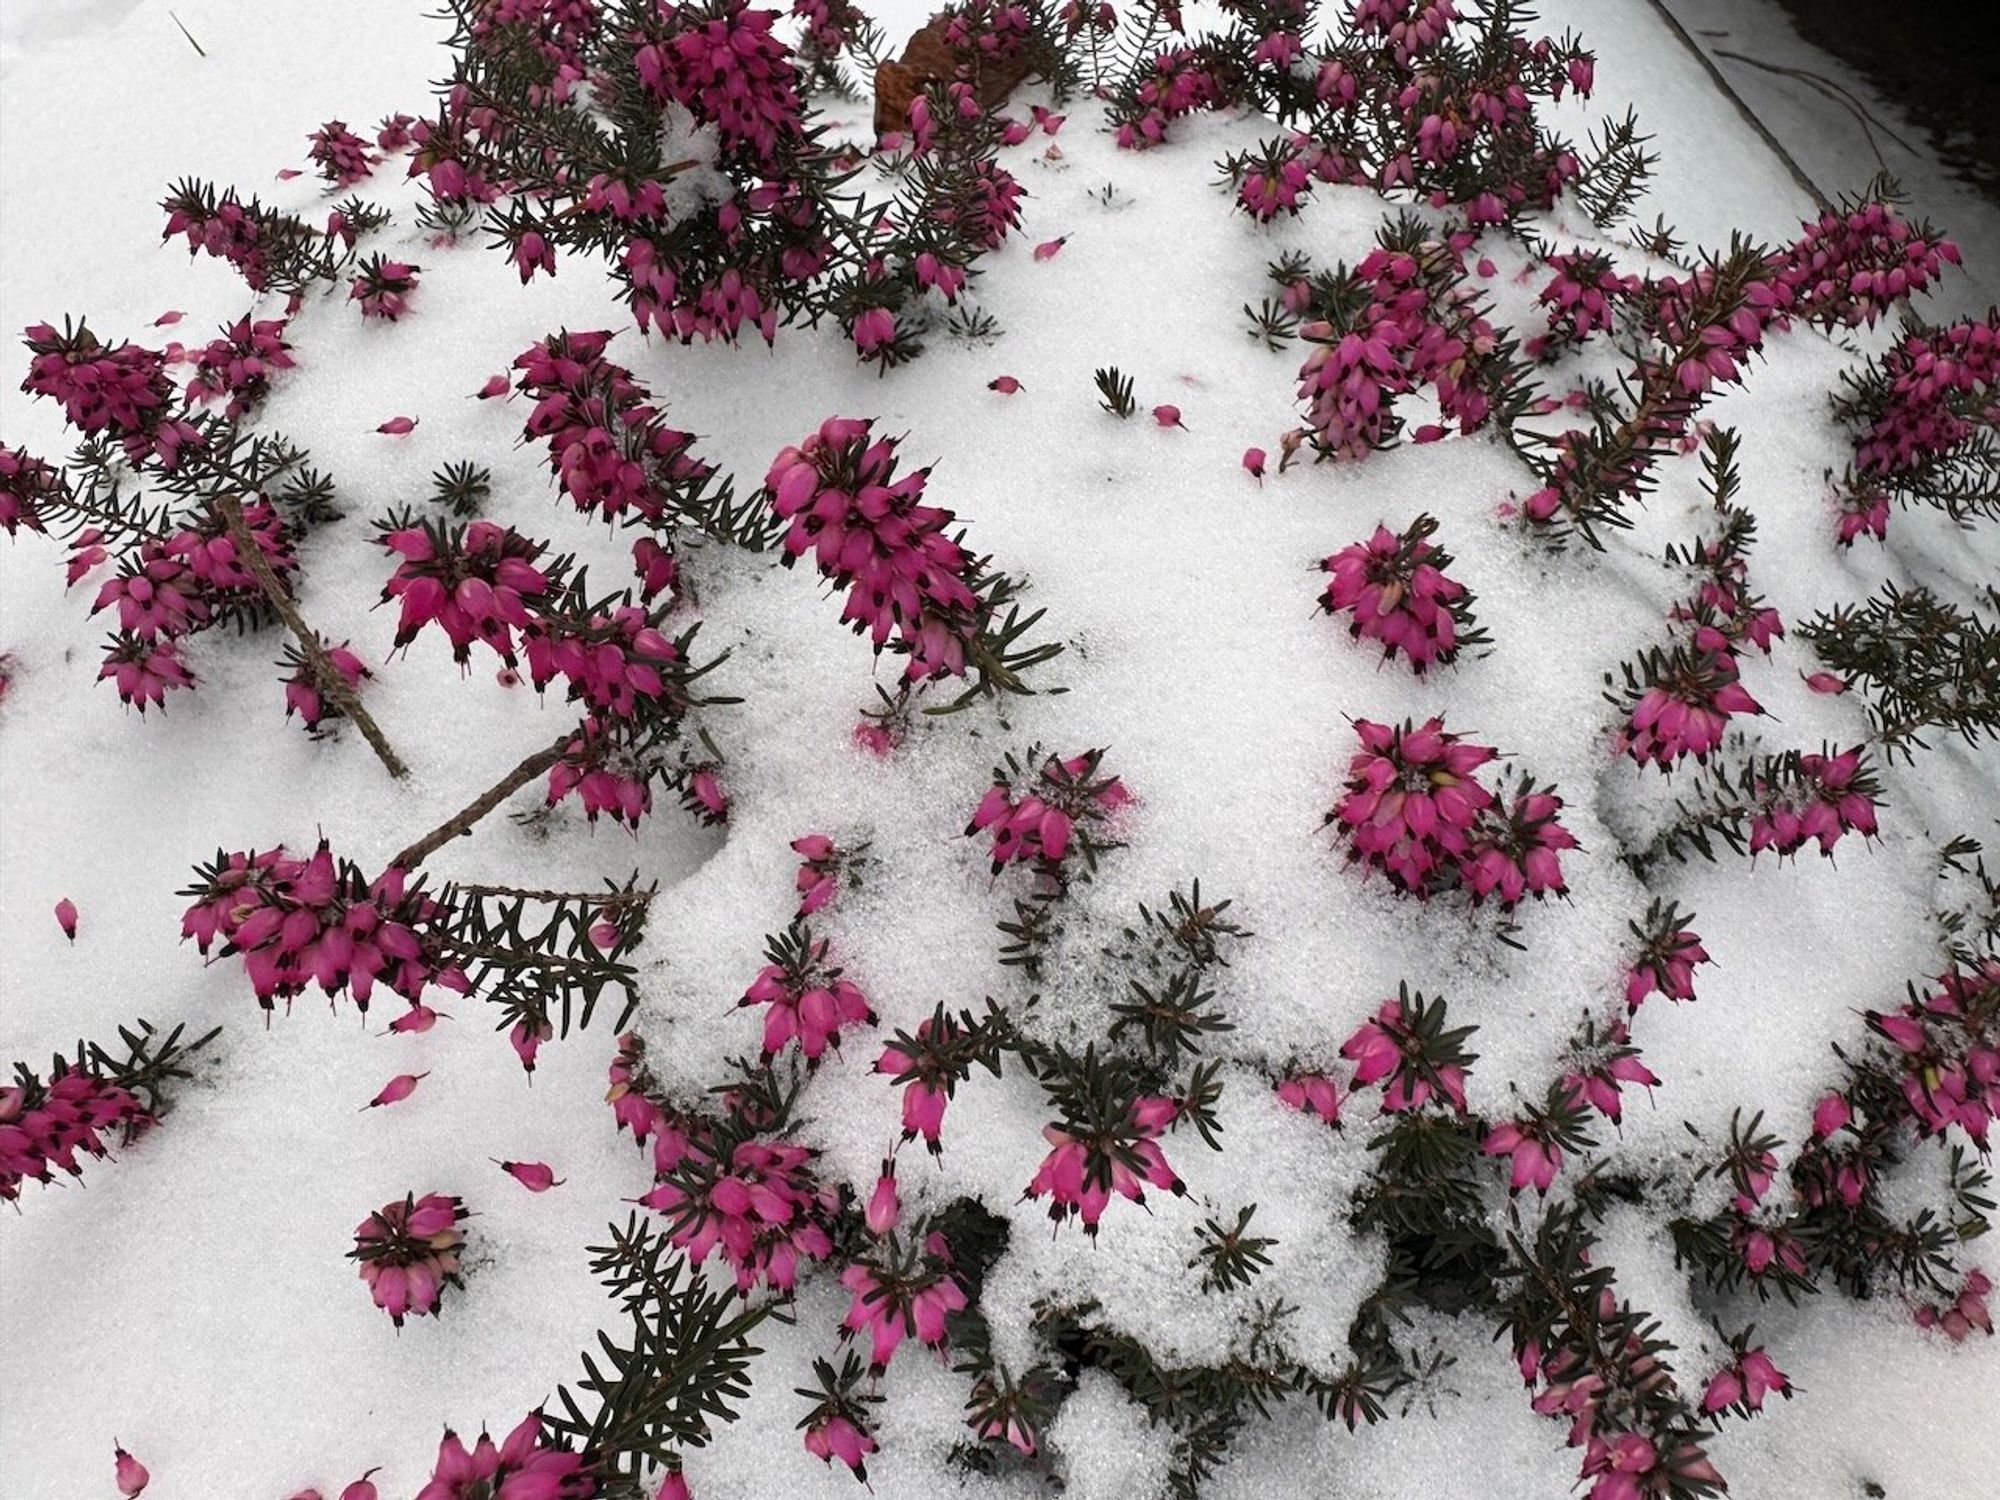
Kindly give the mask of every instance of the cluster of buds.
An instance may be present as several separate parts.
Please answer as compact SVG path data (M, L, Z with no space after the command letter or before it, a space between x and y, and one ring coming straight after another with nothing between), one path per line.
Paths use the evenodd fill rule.
M1337 1080L1332 1075L1317 1071L1292 1072L1276 1084L1274 1090L1280 1103L1289 1109L1313 1115L1330 1125L1338 1126L1342 1097Z
M975 589L977 561L946 531L956 517L946 508L921 504L928 468L895 478L895 439L870 440L869 420L830 418L802 445L781 451L765 478L774 512L787 523L782 545L787 564L810 552L823 576L848 592L841 620L869 637L878 652L886 648L911 657L904 676L913 682L966 673L968 650L982 627L982 602Z
M1735 1359L1710 1378L1701 1402L1702 1414L1710 1416L1732 1409L1745 1416L1761 1411L1766 1397L1775 1394L1790 1400L1793 1393L1791 1382L1763 1348L1737 1351Z
M2000 1112L2000 962L1990 961L1973 970L1955 970L1940 979L1935 987L1892 1013L1868 1012L1868 1024L1897 1050L1895 1073L1899 1089L1922 1134L1941 1134L1956 1124L1983 1154L1987 1150L1989 1129Z
M375 1305L387 1312L398 1329L406 1316L435 1316L446 1285L463 1286L458 1274L465 1237L459 1226L468 1215L461 1199L432 1192L419 1198L413 1193L370 1214L358 1227L350 1257L359 1261L359 1275L368 1285Z
M1696 966L1713 962L1688 920L1672 903L1664 905L1654 900L1643 923L1628 924L1640 947L1627 972L1624 990L1628 1010L1634 1014L1648 997L1657 992L1676 1002L1695 1000L1693 973Z
M166 537L145 537L121 559L118 574L101 584L91 612L116 607L118 631L108 647L99 678L115 684L123 700L144 710L162 702L167 689L193 686L194 679L179 656L179 643L262 598L261 586L238 554L236 539L213 511L195 525L182 527ZM281 577L296 569L296 560L273 505L261 499L241 508L242 520L274 574ZM79 567L86 557L100 559L108 554L94 542L71 563L72 584L88 567Z
M608 1070L609 1089L606 1097L612 1107L618 1131L631 1130L635 1143L641 1146L652 1140L655 1177L662 1177L681 1163L689 1154L692 1135L701 1127L685 1118L658 1097L645 1062L645 1043L635 1032L620 1036L618 1050Z
M967 1077L974 1062L990 1055L985 1038L968 1018L955 1018L941 1006L912 1033L898 1032L877 1059L874 1070L901 1088L902 1141L923 1137L930 1154L941 1155L941 1130L946 1107L958 1083Z
M1816 839L1822 856L1830 856L1839 839L1851 831L1871 838L1877 830L1878 785L1861 763L1861 746L1836 754L1807 753L1790 762L1790 774L1777 781L1761 782L1756 789L1758 802L1750 817L1749 851L1754 854L1768 848L1783 858Z
M1469 590L1445 573L1453 560L1428 540L1437 529L1433 518L1423 514L1398 535L1379 525L1370 540L1356 543L1326 558L1320 566L1331 578L1320 604L1330 614L1344 611L1351 614L1350 635L1382 643L1386 659L1402 651L1419 675L1435 664L1451 664L1462 646L1476 641Z
M552 588L547 574L534 565L546 547L483 519L457 531L429 524L387 529L379 541L402 560L383 590L383 600L401 600L395 648L406 648L425 626L435 621L450 640L455 661L465 665L475 641L488 645L509 668L516 664L516 632L528 629L531 619L528 600L538 600Z
M645 387L627 369L604 358L610 331L554 334L530 347L514 361L521 392L535 403L524 429L527 437L547 441L551 471L579 510L615 521L629 510L656 526L666 515L666 487L707 478L712 468L690 456L692 435L665 426Z
M1558 1096L1571 1113L1594 1109L1615 1125L1622 1118L1622 1084L1635 1084L1648 1090L1661 1082L1642 1061L1638 1048L1632 1045L1626 1021L1617 1019L1600 1030L1592 1024L1572 1046L1569 1060L1572 1067L1559 1079Z
M1625 1332L1616 1349L1591 1358L1605 1329L1631 1329L1634 1316L1607 1284L1595 1295L1596 1326L1558 1328L1557 1332L1575 1335L1545 1349L1541 1339L1530 1337L1520 1345L1516 1361L1526 1384L1536 1390L1530 1405L1538 1415L1569 1419L1568 1445L1585 1449L1579 1479L1592 1481L1587 1500L1645 1500L1673 1494L1714 1494L1724 1487L1721 1476L1698 1445L1681 1435L1610 1426L1622 1415L1627 1422L1639 1413L1626 1410L1636 1398L1673 1398L1672 1374L1637 1332ZM1606 1379L1607 1368L1619 1378Z
M1975 1328L1989 1336L1995 1331L1988 1300L1994 1283L1982 1270L1976 1268L1965 1273L1958 1295L1946 1304L1927 1303L1918 1305L1913 1315L1917 1325L1926 1328L1939 1328L1953 1342L1963 1342Z
M344 121L334 120L324 124L309 136L309 157L325 181L334 188L351 186L367 178L380 160L369 151L367 140L349 129Z
M1947 264L1961 264L1959 247L1924 226L1912 226L1887 199L1872 193L1859 200L1824 210L1816 220L1805 222L1800 239L1773 257L1789 316L1827 328L1871 326L1897 302L1928 290Z
M1396 401L1427 385L1432 388L1443 420L1468 433L1484 426L1493 408L1485 368L1499 350L1499 337L1474 296L1462 287L1462 268L1456 248L1438 241L1404 243L1400 232L1396 244L1381 244L1354 268L1338 275L1329 316L1304 323L1298 332L1314 347L1299 371L1299 396L1306 406L1306 427L1286 440L1288 448L1308 439L1321 458L1358 458L1394 442L1401 430ZM1428 424L1415 430L1414 440L1426 443L1446 435L1444 425Z
M279 997L289 1001L315 983L331 998L347 990L364 1013L378 982L415 1004L431 982L463 992L468 985L463 971L440 964L436 931L446 909L393 867L370 883L351 861L336 860L324 839L312 855L301 858L281 849L218 855L212 864L197 869L197 883L180 894L196 898L182 917L182 939L193 938L205 956L220 937L222 956L240 955L260 1005L268 1012Z
M2000 389L2000 309L1981 318L1908 333L1883 357L1846 412L1864 426L1856 444L1854 469L1863 480L1910 480L1962 449L1980 435L1993 432Z
M1119 110L1115 134L1117 145L1125 149L1141 149L1164 142L1168 126L1175 120L1200 110L1216 108L1226 96L1222 82L1196 50L1177 46L1156 53L1133 93L1131 108Z
M408 311L408 297L417 288L420 266L386 258L376 253L361 264L350 285L349 299L357 303L363 317L397 321Z
M1351 760L1346 794L1326 819L1345 829L1350 858L1385 872L1397 890L1425 897L1454 886L1468 891L1476 903L1496 894L1503 908L1512 908L1525 895L1563 894L1560 852L1578 845L1557 819L1563 801L1551 791L1525 783L1505 805L1474 774L1499 753L1444 730L1441 717L1417 725L1391 726L1364 720L1355 721L1362 748Z
M679 104L700 122L716 126L723 152L747 151L761 168L778 167L780 143L795 141L804 134L802 80L786 45L771 33L776 13L733 0L710 14L662 7L667 33L648 39L631 56L638 79L656 105Z
M1463 1114L1466 1108L1465 1082L1469 1065L1476 1059L1462 1048L1471 1028L1445 1029L1446 1005L1442 999L1431 1001L1404 988L1396 997L1384 1002L1373 1018L1363 1023L1340 1047L1341 1056L1356 1064L1351 1087L1357 1090L1385 1080L1381 1108L1390 1113L1419 1110L1435 1098Z
M805 918L826 907L837 893L843 871L851 869L860 851L840 849L826 834L811 834L792 841L790 848L802 858L795 882L800 899L796 917Z
M287 719L296 713L307 731L316 733L326 718L340 716L339 705L328 701L310 663L296 648L288 648L283 665L289 670L284 685ZM324 647L322 653L325 661L350 689L356 689L363 680L373 675L345 641L338 645Z
M45 508L64 500L70 493L67 481L61 469L25 451L0 443L0 526L11 538L23 527L34 532L46 532Z
M150 1121L139 1099L128 1089L106 1081L81 1068L58 1066L45 1084L24 1070L17 1083L0 1089L0 1201L14 1202L25 1179L48 1184L55 1166L73 1178L82 1176L77 1152L104 1159L109 1152L102 1138L116 1128L128 1140Z
M1143 1095L1131 1101L1121 1120L1111 1124L1051 1123L1042 1131L1051 1148L1022 1196L1027 1199L1050 1198L1049 1216L1058 1224L1079 1216L1086 1234L1094 1238L1102 1215L1115 1194L1143 1206L1145 1185L1183 1196L1186 1188L1168 1163L1158 1141L1180 1115L1181 1105L1173 1099Z
M1523 348L1531 357L1542 358L1584 341L1597 332L1610 330L1615 325L1619 305L1638 295L1641 278L1618 272L1610 255L1602 251L1575 250L1552 255L1546 260L1553 274L1537 295L1537 303L1547 310L1549 329L1547 335L1529 341Z
M562 1447L545 1432L542 1412L531 1412L497 1446L484 1430L470 1450L449 1428L443 1436L432 1476L416 1495L418 1500L583 1500L599 1494L599 1486L586 1457Z
M190 401L205 403L226 400L224 415L232 420L247 414L268 396L272 374L295 367L285 335L286 319L260 319L253 322L247 315L193 354L194 370L188 381L187 392Z
M816 1065L829 1046L838 1049L842 1027L874 1024L876 1017L864 994L836 966L828 964L829 941L815 941L803 922L795 922L787 932L769 940L766 963L739 1002L739 1006L766 1005L762 1048L765 1058L774 1057L795 1040L810 1065Z
M996 876L1010 863L1031 863L1038 873L1062 882L1065 863L1073 853L1080 853L1087 869L1094 866L1096 854L1111 845L1098 839L1095 831L1132 798L1119 777L1099 774L1103 751L1093 750L1066 759L1050 756L1025 776L1011 757L994 771L994 780L974 811L965 836L992 829L991 866ZM1033 765L1039 752L1031 749L1027 759Z
M655 1149L655 1165L662 1179L638 1202L668 1218L670 1239L698 1266L718 1249L733 1270L738 1290L746 1293L760 1283L788 1294L796 1284L800 1262L825 1259L834 1251L826 1226L838 1204L835 1192L816 1183L811 1169L815 1154L809 1147L751 1137L728 1144L711 1130L699 1129L684 1138L684 1150L663 1169L660 1164L674 1154Z
M176 469L183 451L202 443L200 432L177 411L176 391L163 354L128 342L106 347L83 322L60 332L47 322L28 327L23 336L33 359L20 389L34 397L47 397L61 405L66 423L86 435L102 434L119 442L134 467L154 461L163 472Z
M1740 660L1749 647L1768 655L1773 642L1785 634L1781 615L1748 589L1747 549L1755 531L1751 514L1728 502L1737 485L1734 433L1713 429L1706 434L1704 457L1724 524L1720 536L1668 549L1668 559L1693 569L1698 580L1695 594L1671 607L1668 620L1681 637L1669 649L1650 648L1624 667L1624 691L1606 696L1625 716L1614 736L1614 749L1640 763L1668 771L1689 755L1702 764L1720 746L1733 716L1762 714L1761 706L1740 682Z

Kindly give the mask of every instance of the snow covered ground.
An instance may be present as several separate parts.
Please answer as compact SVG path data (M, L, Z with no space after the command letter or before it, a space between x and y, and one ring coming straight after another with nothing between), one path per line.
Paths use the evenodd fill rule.
M906 1202L977 1194L1015 1230L985 1297L998 1337L1024 1339L1037 1296L1097 1297L1108 1321L1197 1359L1228 1338L1249 1294L1198 1295L1194 1227L1252 1201L1277 1248L1256 1293L1287 1298L1331 1351L1383 1262L1337 1215L1367 1162L1365 1113L1340 1134L1278 1107L1265 1078L1292 1057L1325 1059L1404 980L1480 1026L1474 1108L1542 1094L1579 1010L1613 983L1646 893L1614 858L1604 812L1653 785L1607 753L1602 674L1662 633L1677 587L1658 560L1706 505L1690 458L1606 553L1545 554L1495 517L1526 473L1495 441L1453 440L1251 481L1239 457L1293 425L1296 352L1270 353L1244 332L1268 260L1296 245L1324 264L1365 254L1384 208L1372 193L1324 188L1298 220L1257 228L1211 185L1217 158L1258 142L1255 121L1195 116L1159 151L1121 154L1079 103L1048 160L1040 137L1007 158L1029 192L1022 234L985 262L978 298L1005 331L995 342L934 341L920 361L877 379L837 331L783 333L775 350L648 344L628 327L612 346L744 490L829 414L873 416L997 560L1024 577L1069 651L1044 673L1070 690L938 721L885 763L849 742L876 668L811 574L742 555L701 559L702 646L733 653L713 685L745 702L707 714L735 803L726 836L662 810L633 838L564 810L537 832L495 818L433 861L450 875L585 889L635 870L655 881L640 1022L666 1085L699 1089L757 1044L755 1016L731 1009L793 905L791 839L814 830L871 842L869 877L828 928L890 1031L1023 984L994 958L1002 900L962 822L1003 749L1097 747L1139 798L1118 851L1078 899L1107 924L1196 877L1257 932L1226 973L1225 1151L1175 1137L1189 1198L1113 1208L1095 1245L1019 1197L1045 1151L1041 1092L1018 1075L961 1090L942 1167L903 1152ZM369 607L388 571L366 523L461 457L492 466L492 516L616 569L621 545L553 500L541 452L518 446L519 408L470 395L548 331L625 325L605 278L575 258L529 288L477 241L435 249L409 223L415 191L384 172L365 191L399 211L378 246L424 267L412 318L365 324L339 298L309 301L290 327L299 360L263 412L335 476L348 518L308 542L301 608L379 668L367 702L415 774L393 784L356 734L316 743L280 719L271 639L201 639L200 690L141 720L99 685L88 589L64 593L55 547L30 537L0 549L0 645L18 664L0 726L0 1058L33 1062L137 1016L225 1029L167 1125L77 1186L30 1191L0 1230L0 1341L12 1352L0 1407L0 1494L34 1500L110 1495L113 1437L150 1464L157 1500L274 1500L376 1467L384 1495L410 1495L428 1474L440 1426L503 1428L550 1394L611 1312L581 1252L649 1181L603 1105L608 1025L547 1045L531 1085L470 1002L424 1037L390 1037L307 998L266 1027L235 965L207 967L176 936L189 870L223 848L307 847L318 832L371 869L562 728L564 711L478 667L463 681L434 638L384 667L392 619ZM441 33L405 3L185 0L174 12L136 0L11 0L0 23L0 329L85 313L105 335L141 337L170 308L190 336L245 311L237 277L158 243L166 184L196 173L302 210L320 202L315 180L275 181L320 122L425 108ZM1684 1121L1716 1141L1743 1105L1795 1142L1859 1017L1933 969L1931 866L1943 840L1993 834L2000 782L1993 752L1944 739L1912 767L1887 767L1883 838L1821 859L1672 867L1661 878L1716 958L1697 1004L1646 1012L1646 1059L1666 1084L1630 1109L1613 1160L1692 1163ZM1920 1333L1902 1303L1825 1296L1750 1312L1802 1393L1712 1444L1737 1499L1970 1496L2000 1472L2000 1349ZM1574 901L1524 908L1521 953L1494 945L1488 922L1400 901L1346 867L1321 826L1354 743L1349 721L1441 713L1560 788L1584 851L1567 862ZM1421 1412L1351 1434L1297 1401L1249 1433L1209 1494L1546 1497L1569 1491L1577 1464L1484 1327L1432 1318L1413 1335L1456 1356ZM1798 330L1707 413L1742 432L1745 495L1761 526L1751 578L1789 622L1910 580L1961 598L2000 566L2000 534L1899 512L1888 545L1836 552L1824 474L1845 452L1824 400L1851 356ZM1737 224L1777 239L1810 208L1641 3L1544 5L1599 51L1597 114L1635 103L1666 160L1650 207L1707 241ZM1496 648L1416 680L1315 612L1321 556L1428 510ZM687 1468L701 1500L845 1494L854 1481L800 1448L794 1390L831 1341L847 1297L829 1277L805 1283L793 1327L765 1326L753 1397ZM441 1317L392 1331L343 1258L362 1214L408 1189L459 1194L472 1206L470 1284ZM952 1478L940 1459L963 1435L964 1380L909 1354L887 1380L872 1487L885 1500L1040 1493L1029 1476ZM1049 1433L1075 1500L1157 1500L1163 1445L1116 1384L1092 1372ZM820 1070L805 1113L828 1173L866 1192L900 1118L865 1040ZM1625 1294L1661 1318L1691 1379L1720 1362L1710 1314L1649 1224L1606 1242ZM1862 739L1859 698L1810 695L1811 652L1792 640L1745 668L1774 746ZM1185 431L1106 416L1090 381L1108 363L1184 414ZM1043 984L1045 1007L1095 1025L1101 978L1083 944ZM0 389L7 440L55 457L68 449L54 411L13 389ZM549 1161L567 1183L530 1196L488 1159ZM1524 319L1532 293L1497 250L1500 318ZM360 1110L390 1075L430 1071L407 1104ZM877 16L900 37L927 7L897 0ZM82 912L74 946L48 914L67 895ZM866 106L826 103L828 118L864 136ZM421 419L406 439L374 430L399 413Z

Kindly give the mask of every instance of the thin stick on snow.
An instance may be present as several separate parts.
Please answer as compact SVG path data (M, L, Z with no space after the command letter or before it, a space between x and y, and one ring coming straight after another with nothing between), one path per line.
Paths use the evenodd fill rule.
M401 779L410 774L341 672L330 661L316 633L305 623L245 522L240 503L234 496L219 496L213 503L247 568L256 579L265 596L300 644L308 669L318 686L356 726L392 776Z
M168 14L182 34L189 42L199 56L206 58L207 55L205 51L188 30L175 13L169 10Z
M527 757L497 783L448 820L397 854L390 862L390 867L407 871L414 869L423 859L453 839L470 833L476 824L529 782L553 767L578 732L572 727L549 746Z

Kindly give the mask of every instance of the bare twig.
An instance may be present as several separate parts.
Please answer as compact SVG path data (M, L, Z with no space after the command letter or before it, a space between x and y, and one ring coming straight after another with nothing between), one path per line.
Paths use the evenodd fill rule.
M390 862L390 867L408 871L420 864L427 856L455 838L469 833L476 824L529 782L554 766L576 735L576 729L568 729L549 746L527 757L494 785L459 812L400 852Z
M342 673L331 663L317 635L301 617L284 586L270 566L259 543L246 525L239 500L232 496L219 496L213 503L244 562L270 603L299 643L308 669L320 688L354 724L394 778L408 777L408 768L397 755Z
M169 10L168 14L182 34L189 42L200 57L207 58L206 52L191 34L175 13Z

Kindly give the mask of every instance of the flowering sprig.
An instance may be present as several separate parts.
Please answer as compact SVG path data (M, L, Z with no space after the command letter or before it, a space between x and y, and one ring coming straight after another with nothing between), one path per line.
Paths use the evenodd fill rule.
M1830 857L1837 842L1851 832L1871 838L1876 831L1881 787L1861 746L1842 752L1785 752L1748 756L1733 768L1725 766L1698 771L1691 793L1675 798L1669 820L1643 845L1625 850L1626 861L1641 870L1665 854L1683 862L1692 852L1713 861L1717 843L1740 855L1771 849L1783 858L1816 841L1820 854Z
M412 1193L369 1214L358 1227L350 1256L359 1262L359 1276L368 1284L374 1304L387 1312L399 1330L406 1316L436 1316L445 1287L464 1287L459 1272L465 1237L459 1226L469 1214L461 1199L433 1192L419 1197Z
M1862 605L1841 605L1800 624L1799 632L1842 683L1866 691L1874 739L1889 756L1913 760L1915 750L1930 748L1924 733L1942 728L1976 746L1982 738L2000 738L2000 590L1987 589L1989 616L1948 603L1923 586L1903 589L1890 582Z
M1023 1199L1049 1198L1049 1216L1058 1224L1079 1217L1086 1234L1095 1239L1102 1214L1116 1195L1144 1206L1147 1185L1180 1196L1186 1191L1157 1142L1185 1118L1206 1134L1215 1127L1194 1101L1142 1094L1132 1068L1115 1057L1100 1059L1093 1044L1080 1059L1060 1048L1050 1049L1039 1060L1044 1089L1058 1117L1042 1131L1052 1148L1023 1193Z
M814 1403L799 1423L807 1451L830 1465L836 1460L846 1466L857 1480L866 1483L866 1456L878 1450L868 1413L869 1406L884 1399L879 1393L861 1387L867 1370L858 1357L850 1351L838 1371L825 1359L816 1359L813 1368L818 1387L795 1389L795 1394Z
M1000 1056L1011 1038L1006 1013L989 1001L986 1015L976 1018L969 1009L953 1014L941 1003L913 1032L897 1031L878 1057L873 1069L901 1090L902 1140L909 1141L921 1136L932 1156L942 1155L941 1135L946 1108L958 1085L970 1078L973 1067L981 1067L997 1078L1001 1071Z
M1329 614L1348 612L1350 635L1382 643L1386 660L1401 651L1419 675L1435 664L1451 664L1462 649L1483 644L1487 638L1474 624L1472 593L1446 573L1453 559L1429 541L1438 528L1435 519L1422 514L1399 534L1379 525L1369 541L1356 543L1325 559L1320 566L1331 578L1320 604Z
M299 297L318 283L337 281L354 261L359 236L377 231L389 222L389 213L351 196L333 207L322 230L316 230L296 216L267 207L254 197L244 203L232 187L221 191L201 179L187 178L174 185L160 207L168 214L163 240L185 237L191 257L205 252L234 266L253 292L273 291Z
M73 1179L82 1175L78 1152L103 1160L110 1154L104 1139L113 1132L127 1145L159 1121L171 1104L172 1084L190 1076L189 1061L220 1034L220 1027L184 1043L184 1026L176 1026L163 1037L144 1019L118 1029L123 1051L79 1041L73 1059L58 1054L45 1077L23 1063L15 1063L13 1081L0 1088L0 1201L16 1201L25 1179L49 1184L57 1167Z
M965 831L967 838L992 830L991 869L996 876L1011 863L1028 863L1046 886L1060 889L1094 871L1098 855L1119 846L1104 835L1116 812L1133 799L1118 776L1101 774L1102 750L1094 749L1072 757L1043 756L1039 744L1018 758L1010 751L994 769L993 782L979 802Z
M1019 586L964 548L961 538L946 534L956 518L950 510L922 503L928 468L894 478L896 440L872 438L868 420L830 418L800 446L781 451L765 479L772 512L784 522L783 551L787 566L810 553L821 575L847 593L841 619L882 651L909 657L902 677L911 685L949 677L968 678L968 686L951 708L988 693L1028 693L1021 674L1060 653L1060 643L1021 647L1015 643L1042 618L1039 610L1023 619L1013 602Z
M762 1051L768 1061L795 1041L810 1067L816 1066L829 1047L839 1049L843 1028L875 1024L876 1016L861 990L844 976L841 967L829 963L830 941L815 938L802 917L783 933L767 939L766 962L738 1004L742 1006L765 1005Z

